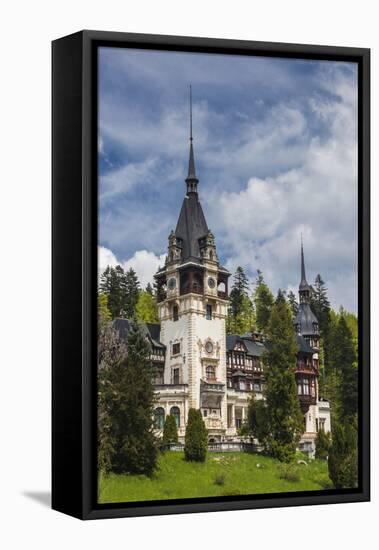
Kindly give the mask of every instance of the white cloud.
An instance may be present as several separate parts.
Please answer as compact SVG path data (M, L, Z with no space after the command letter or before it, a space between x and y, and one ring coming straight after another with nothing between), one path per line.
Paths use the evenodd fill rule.
M238 265L245 266L252 277L260 268L273 289L298 287L299 278L300 254L300 234L303 234L305 249L308 281L313 282L315 275L320 272L327 284L332 304L337 308L341 303L354 312L357 308L357 165L356 86L341 73L337 73L327 84L335 96L334 100L310 100L315 115L328 120L329 134L323 141L318 137L311 139L298 167L281 173L274 177L261 178L251 177L240 192L225 192L213 194L210 204L212 221L217 240L225 242L228 253L227 267L233 271ZM288 135L302 134L305 130L300 118L293 113ZM267 156L272 149L268 131L267 146L263 146L262 154ZM279 126L279 135L283 132Z
M143 289L149 282L152 284L154 275L157 271L159 267L164 265L166 254L158 256L152 252L145 250L137 250L132 257L124 261L119 261L111 250L102 246L98 246L98 257L99 271L101 274L108 265L113 267L117 265L121 265L126 270L133 268L136 272L140 283Z

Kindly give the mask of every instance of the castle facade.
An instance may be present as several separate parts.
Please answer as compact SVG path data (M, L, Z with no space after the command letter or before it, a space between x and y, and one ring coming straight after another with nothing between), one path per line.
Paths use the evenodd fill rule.
M231 273L219 263L214 236L207 225L198 194L199 181L196 175L192 135L191 131L188 175L185 181L186 190L176 228L168 237L168 252L165 266L155 274L160 324L146 324L145 329L152 346L152 360L156 369L154 381L157 397L155 416L157 429L162 431L166 415L171 414L176 418L180 442L184 439L189 408L200 409L207 428L210 442L240 442L239 430L246 416L250 396L254 394L257 399L262 398L265 383L261 357L265 350L265 343L260 334L226 335L226 319L228 307L228 281ZM306 281L303 245L301 251L301 280L299 288L299 307L295 322L297 352L295 373L299 400L304 417L304 433L299 447L313 456L315 448L315 439L319 429L331 430L329 403L320 398L318 389L320 340L318 322L310 307L311 288ZM117 319L114 326L121 332L127 330L127 320Z

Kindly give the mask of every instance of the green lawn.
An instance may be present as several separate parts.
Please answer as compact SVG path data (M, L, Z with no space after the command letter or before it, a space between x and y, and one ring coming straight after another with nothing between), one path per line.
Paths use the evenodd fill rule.
M282 467L278 461L258 454L238 453L208 453L206 463L189 463L184 460L183 453L179 452L167 452L160 455L158 470L153 478L131 475L117 475L113 474L99 481L99 503L109 503L133 501L141 501L247 494L255 494L310 490L318 490L332 487L327 471L327 463L319 460L306 460L307 465L294 465L296 481L289 481L280 477Z

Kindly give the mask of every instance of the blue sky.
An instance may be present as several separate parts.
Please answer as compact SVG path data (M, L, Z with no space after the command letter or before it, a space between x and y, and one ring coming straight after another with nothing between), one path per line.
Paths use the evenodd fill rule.
M159 265L163 264L169 232L176 224L184 194L188 160L189 107L188 92L190 82L193 90L193 125L196 168L199 179L199 193L208 225L215 235L220 261L232 271L241 264L253 281L259 268L275 293L278 288L297 290L300 277L300 235L303 235L308 281L312 283L317 273L321 274L327 285L333 307L342 305L352 311L357 311L357 68L351 63L133 50L101 47L99 54L99 268L116 263L135 268L143 284L149 281Z

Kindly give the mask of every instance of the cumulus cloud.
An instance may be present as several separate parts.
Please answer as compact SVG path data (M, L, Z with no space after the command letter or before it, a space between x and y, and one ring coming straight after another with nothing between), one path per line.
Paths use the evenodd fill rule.
M137 250L132 257L124 261L119 261L111 250L102 246L98 246L98 255L99 273L102 273L108 265L113 267L120 264L124 269L126 271L132 267L136 272L140 283L143 288L149 283L153 284L153 278L159 267L164 265L166 254L163 254L159 256L155 255L153 252L145 250Z

